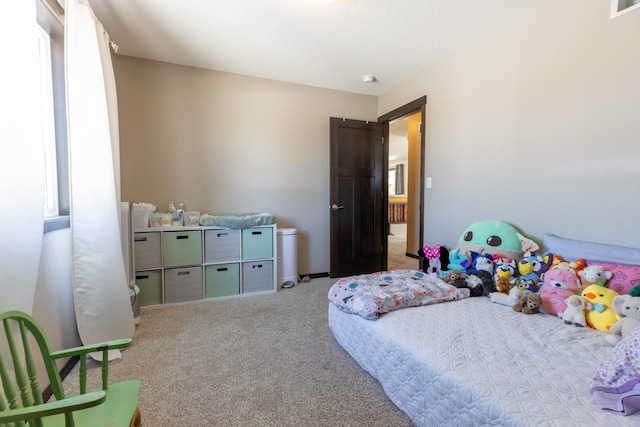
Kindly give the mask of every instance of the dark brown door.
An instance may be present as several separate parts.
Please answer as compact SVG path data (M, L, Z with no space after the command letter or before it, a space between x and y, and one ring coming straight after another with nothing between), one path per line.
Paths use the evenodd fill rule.
M330 244L331 248L330 263L330 277L341 277L383 270L383 237L386 223L383 219L385 214L383 183L384 159L383 151L382 124L367 122L337 118L330 118Z

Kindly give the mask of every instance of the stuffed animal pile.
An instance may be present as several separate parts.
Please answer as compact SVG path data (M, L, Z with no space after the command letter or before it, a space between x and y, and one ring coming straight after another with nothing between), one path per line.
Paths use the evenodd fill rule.
M537 253L538 245L518 232L512 227L499 221L485 221L473 224L463 232L456 248L449 250L442 245L436 245L432 248L426 246L419 250L424 271L437 275L447 283L459 288L469 288L471 297L489 297L492 302L511 307L515 311L527 314L542 313L560 317L566 325L592 328L605 333L607 342L614 345L631 331L640 325L640 284L622 295L607 285L615 277L601 262L592 264L581 258L574 260L566 260L558 254L546 253Z

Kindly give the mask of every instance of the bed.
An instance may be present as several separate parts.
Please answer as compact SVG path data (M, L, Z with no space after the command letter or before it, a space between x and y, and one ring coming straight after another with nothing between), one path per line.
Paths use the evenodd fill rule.
M603 410L591 393L592 382L603 361L610 357L615 348L604 340L604 332L567 325L558 317L543 314L527 315L513 311L511 307L493 303L486 297L467 298L463 296L430 304L388 312L371 321L329 302L329 325L338 343L369 373L379 381L388 397L419 426L479 426L483 425L500 426L640 426L640 412L625 416ZM598 254L607 253L602 262L640 260L640 250L626 248L596 247L596 252L588 255L595 260L603 257ZM566 259L575 258L576 245L586 244L545 235L545 248L564 255ZM640 344L640 332L636 340Z

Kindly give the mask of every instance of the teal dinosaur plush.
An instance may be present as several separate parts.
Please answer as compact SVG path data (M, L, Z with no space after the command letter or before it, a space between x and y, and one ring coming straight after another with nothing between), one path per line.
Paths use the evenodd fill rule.
M521 259L526 250L535 251L540 248L534 241L524 236L520 233L512 226L504 222L495 220L488 220L475 223L466 228L460 236L457 246L461 252L468 254L473 251L483 254L499 255L517 260Z

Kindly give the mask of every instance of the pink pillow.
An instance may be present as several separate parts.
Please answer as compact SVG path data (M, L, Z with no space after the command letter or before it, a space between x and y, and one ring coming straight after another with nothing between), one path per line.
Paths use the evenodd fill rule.
M629 265L609 263L592 261L588 261L588 265L601 265L606 271L610 271L613 273L613 277L607 281L608 287L620 294L626 294L634 287L640 284L640 265Z

